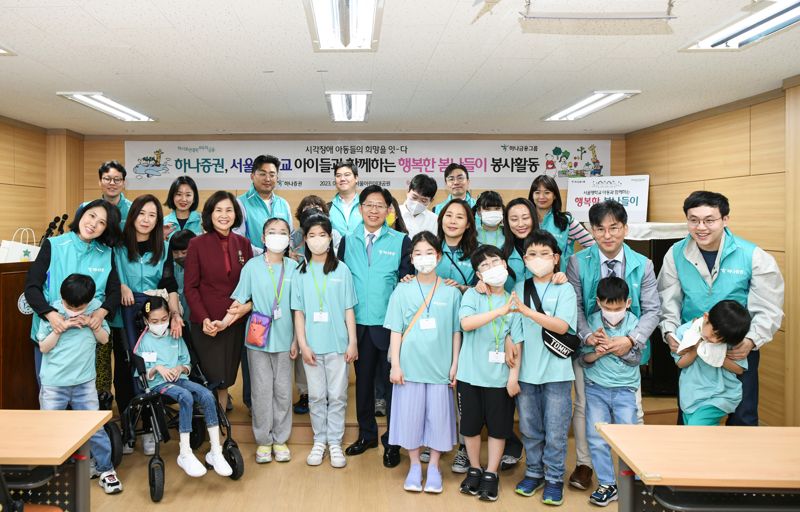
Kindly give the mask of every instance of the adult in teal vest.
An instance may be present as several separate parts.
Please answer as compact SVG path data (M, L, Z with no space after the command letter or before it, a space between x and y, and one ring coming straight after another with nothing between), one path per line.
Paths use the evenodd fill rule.
M99 184L102 193L101 198L118 208L119 212L119 229L122 230L128 215L131 204L131 201L126 198L122 192L125 187L125 181L127 173L126 169L117 161L113 160L102 163L98 170ZM90 201L86 201L81 204L76 212L75 217L77 219L80 210L86 206Z
M164 233L168 241L174 233L180 230L191 230L196 236L203 233L200 213L196 212L199 202L199 196L197 187L193 179L188 176L180 176L173 181L170 187L165 205L173 211L164 218Z
M479 196L473 208L475 214L477 229L477 237L479 245L491 245L499 249L503 248L505 241L502 224L504 212L504 205L501 195L495 191L484 191Z
M360 197L357 193L358 167L349 161L337 163L334 168L334 176L337 193L328 205L329 215L333 229L344 235L354 232L356 228L362 224L362 213L359 207Z
M280 218L286 221L288 225L292 227L292 217L289 203L273 192L277 185L280 166L280 160L276 157L269 155L260 155L253 160L251 176L251 186L248 191L237 198L244 220L243 224L233 231L238 234L247 237L253 246L263 251L262 229L266 221L271 218Z
M576 241L584 248L592 247L595 243L594 239L588 231L567 212L562 212L562 204L561 197L556 180L548 175L541 175L533 180L529 193L528 199L535 205L540 228L549 232L554 236L562 251L561 265L560 270L565 273L569 259L574 252L574 248Z
M115 258L121 284L121 310L110 323L112 327L123 328L128 350L132 349L140 333L136 327L135 316L146 298L145 291L166 289L170 312L170 332L175 339L182 336L183 323L179 311L179 299L174 275L173 260L164 241L163 228L163 214L159 200L151 194L145 194L134 199L122 236L122 245L115 250ZM114 373L115 397L120 411L124 412L133 396L131 372L128 364L125 343L117 343L114 347L115 368Z
M567 269L567 276L578 298L577 334L585 344L594 346L596 342L588 321L592 314L599 310L596 300L597 284L602 277L624 277L630 291L631 305L630 310L638 319L636 327L625 336L614 337L606 349L619 356L625 356L636 346L641 352L641 364L646 364L650 355L649 338L659 322L660 304L653 264L649 259L631 249L624 241L628 231L626 209L619 203L611 199L591 206L589 213L590 222L597 244L571 257ZM573 416L573 429L576 441L577 466L570 478L570 483L579 488L584 488L591 483L591 460L586 437L583 367L575 359L573 366L575 377L575 402ZM641 392L637 391L637 403L640 423L643 417L641 406Z
M537 218L534 207L526 198L516 198L508 203L504 213L503 224L504 244L502 250L503 256L511 272L505 286L507 292L512 292L517 284L523 282L532 275L527 269L523 260L525 238L538 228Z
M32 318L31 337L33 341L42 320L49 321L55 332L63 332L66 328L66 320L51 304L60 299L60 288L63 281L71 274L78 273L89 275L95 283L95 298L101 302L101 307L91 314L89 326L96 330L109 315L113 315L120 303L120 284L112 249L119 239L119 210L105 200L98 199L88 203L80 209L69 226L70 232L43 241L36 259L30 266L26 279L24 294L28 303L35 313ZM41 361L41 353L38 348L38 344L34 344L35 364L36 375L38 380Z
M439 214L437 224L437 235L441 243L442 256L436 268L436 274L444 280L445 284L456 287L463 293L475 284L475 273L471 263L470 257L477 248L477 235L475 219L470 205L462 199L453 199Z
M344 237L338 249L338 257L347 264L352 274L358 300L355 310L359 359L355 362L356 382L356 400L359 434L357 441L346 449L346 455L358 455L370 448L377 447L378 429L374 416L375 408L374 384L377 374L384 381L386 390L387 414L387 426L391 409L391 386L389 382L389 365L387 360L390 341L390 331L383 327L389 300L400 279L414 272L410 259L411 245L407 236L388 227L385 223L387 213L392 197L388 190L376 185L371 185L362 190L359 197L363 226ZM399 464L399 447L388 444L388 428L381 438L384 448L384 466L394 467Z
M448 197L442 202L438 204L433 208L433 212L438 215L444 207L453 199L460 199L464 200L469 204L470 208L474 207L476 201L469 192L469 176L466 167L460 164L452 163L444 170L445 184L449 193Z
M677 243L667 252L659 275L658 286L663 305L661 329L673 353L677 348L678 341L674 335L680 325L700 316L722 300L734 300L747 308L752 316L751 327L744 340L728 352L728 357L737 361L747 358L748 370L738 377L742 383L742 401L727 421L728 425L758 426L758 371L760 348L770 341L780 326L783 316L784 281L775 259L756 245L733 235L727 227L730 210L728 199L722 194L706 191L697 191L688 196L683 205L690 236Z

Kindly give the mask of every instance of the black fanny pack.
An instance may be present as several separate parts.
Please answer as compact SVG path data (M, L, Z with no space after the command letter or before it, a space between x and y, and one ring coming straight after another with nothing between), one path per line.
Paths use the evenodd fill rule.
M580 338L576 335L568 333L560 334L553 332L542 327L542 337L545 347L552 353L558 357L564 359L571 357L573 354L581 345ZM532 278L525 280L524 287L524 302L527 307L531 307L531 298L535 305L535 309L540 313L545 314L539 297Z

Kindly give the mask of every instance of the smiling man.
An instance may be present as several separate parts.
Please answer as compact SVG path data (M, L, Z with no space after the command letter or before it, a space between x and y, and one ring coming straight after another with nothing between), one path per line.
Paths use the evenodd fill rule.
M120 230L124 227L130 207L132 203L122 193L125 188L126 170L120 162L113 160L102 163L98 170L99 185L101 190L101 198L107 201L118 208L120 215ZM78 211L85 206L90 201L85 201L78 207ZM74 218L78 218L78 212L76 212Z
M328 205L330 219L334 229L343 235L351 233L362 223L362 213L359 207L360 199L357 193L358 169L352 161L345 161L336 163L334 170L334 176L337 193Z
M447 166L444 172L445 180L445 184L449 194L445 200L434 207L433 211L436 215L453 199L463 199L473 208L476 202L469 192L469 176L466 167L460 164L452 163Z
M727 353L732 360L747 359L748 370L737 377L742 383L742 401L727 421L728 425L758 426L758 367L761 347L771 340L780 326L783 316L784 280L774 258L756 245L732 234L728 227L730 208L728 200L723 194L706 191L695 191L684 201L683 210L687 219L689 234L685 239L673 245L666 254L658 279L658 287L662 302L661 330L672 351L676 353L679 341L674 334L680 325L701 316L722 300L734 300L748 309L752 317L750 329L744 340Z
M285 220L291 229L292 225L292 217L290 207L287 201L273 192L277 186L280 166L280 161L277 157L270 155L260 155L254 159L251 174L251 186L249 190L237 198L242 211L244 222L235 232L248 238L254 247L263 250L262 231L265 222L270 218L276 217Z

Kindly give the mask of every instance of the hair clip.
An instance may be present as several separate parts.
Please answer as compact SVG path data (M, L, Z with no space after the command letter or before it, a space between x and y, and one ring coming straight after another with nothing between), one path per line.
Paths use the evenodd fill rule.
M148 314L150 313L151 305L150 301L148 301L147 303L146 301L144 308L146 313Z

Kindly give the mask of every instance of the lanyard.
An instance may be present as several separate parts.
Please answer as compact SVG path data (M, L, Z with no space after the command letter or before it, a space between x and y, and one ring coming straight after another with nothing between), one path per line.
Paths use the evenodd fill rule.
M312 275L313 280L315 288L319 302L319 310L320 312L324 311L323 303L324 299L325 292L327 284L327 274L326 274L323 282L322 291L320 292L317 282L315 274L312 267L312 263L313 262L309 261L309 270Z
M504 332L504 328L506 323L506 319L505 314L502 318L501 325L498 331L496 324L496 319L492 319L492 327L495 340L495 352L499 352L500 344L500 335ZM492 304L491 293L490 290L487 294L489 309L491 311L494 309ZM508 296L504 290L503 297L505 301Z
M421 286L418 279L416 279L420 292L422 296L426 311L426 318L428 318L429 314L430 302L427 301L425 295L422 290ZM434 295L439 283L440 279L437 275L433 288L430 294L431 299L431 303Z
M273 287L276 302L279 304L282 296L283 284L282 279L279 288L277 284L276 285L274 273L272 267L266 259L266 253L265 256L265 262L269 271ZM283 261L281 264L283 265Z

